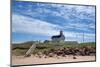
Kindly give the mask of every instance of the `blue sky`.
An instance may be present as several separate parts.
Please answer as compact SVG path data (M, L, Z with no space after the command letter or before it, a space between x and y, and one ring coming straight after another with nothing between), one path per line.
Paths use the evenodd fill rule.
M89 6L75 5L59 4L42 3L32 2L24 2L14 1L12 4L12 42L22 42L34 40L39 40L43 41L46 40L50 40L51 36L56 35L58 35L60 30L63 30L64 34L66 38L66 41L75 41L82 42L83 40L83 33L84 31L84 36L85 42L94 42L95 40L95 6Z

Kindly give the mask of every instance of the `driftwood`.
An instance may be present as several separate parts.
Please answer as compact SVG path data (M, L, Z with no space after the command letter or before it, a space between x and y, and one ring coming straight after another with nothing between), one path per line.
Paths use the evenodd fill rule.
M28 57L32 55L30 54L32 54L36 47L37 43L33 43L32 45L27 52L26 52L24 57Z

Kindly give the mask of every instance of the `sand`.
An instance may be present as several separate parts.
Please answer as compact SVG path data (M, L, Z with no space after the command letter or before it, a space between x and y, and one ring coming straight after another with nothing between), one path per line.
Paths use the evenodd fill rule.
M53 57L43 58L45 57L40 58L35 56L28 57L18 56L12 56L12 65L23 65L36 64L41 64L52 63L56 63L69 62L73 62L86 61L95 61L95 56L75 56L75 58L72 58L74 57L70 55L69 57L69 55L65 57L59 57L61 56L57 57Z

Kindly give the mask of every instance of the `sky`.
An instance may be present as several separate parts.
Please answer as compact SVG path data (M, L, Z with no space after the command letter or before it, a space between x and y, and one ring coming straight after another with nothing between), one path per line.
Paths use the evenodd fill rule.
M51 40L51 36L55 35L59 35L59 31L62 30L64 35L65 35L65 40L68 41L72 41L83 42L83 38L84 38L84 42L95 42L95 21L96 23L95 16L95 6L88 6L78 5L64 4L48 3L32 2L13 1L12 6L12 41L13 43L20 42L31 41L35 41L39 40L42 41L47 40Z

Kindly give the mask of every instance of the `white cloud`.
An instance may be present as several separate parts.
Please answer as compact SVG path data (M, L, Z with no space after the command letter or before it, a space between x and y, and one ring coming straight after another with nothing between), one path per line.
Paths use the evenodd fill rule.
M55 12L56 14L54 15L60 16L64 18L66 19L66 17L67 19L70 14L82 19L86 18L91 19L93 19L90 17L93 16L94 18L95 14L95 7L91 6L87 6L75 5L71 5L57 4L52 4L48 6L50 6L55 7L59 9L59 12ZM89 16L86 15L86 14L91 15ZM62 15L63 15L64 16L62 16Z
M83 23L80 23L80 22L69 23L63 26L63 28L62 29L76 29L76 30L80 30L84 32L90 32L91 33L91 32L95 32L95 24L94 23L87 24L83 22ZM92 28L90 29L90 28ZM93 29L91 30L91 29Z
M24 16L15 14L13 14L12 17L12 27L13 27L12 31L15 32L23 32L32 34L33 33L39 34L46 35L48 36L49 34L49 36L55 34L57 34L58 29L56 28L61 28L59 26L48 23L44 21L42 21L35 19Z
M17 14L12 14L12 31L15 32L26 33L31 34L35 34L33 33L41 35L50 36L59 34L59 30L62 29L63 29L63 27L56 25L43 21L37 19L26 17L28 16L25 16ZM79 42L83 41L82 40L83 33L74 32L70 32L64 31L64 34L66 38L66 40L77 40ZM84 37L86 40L87 41L88 41L91 39L93 42L95 39L95 34L85 33L83 34L85 34ZM89 40L87 40L88 38Z
M17 12L21 12L23 14L32 16L36 17L45 14L43 13L47 14L51 14L52 16L56 16L66 19L64 20L69 20L67 19L71 20L75 20L75 18L71 18L71 16L76 17L78 19L84 19L93 20L94 22L95 18L94 20L95 16L95 7L91 6L87 6L75 5L69 5L65 4L67 5L61 4L51 4L37 3L37 6L41 6L43 7L38 7L34 9L32 6L33 5L27 5L27 10L23 11L22 12L22 8L21 10L19 9L18 9L15 11L20 10ZM56 8L58 10L54 11L52 10L52 8ZM24 5L23 7L25 7Z
M85 33L81 32L83 33L73 32L64 32L65 36L66 36L66 40L73 41L83 42L83 38L84 38L84 42L94 42L95 40L95 34L91 33Z

